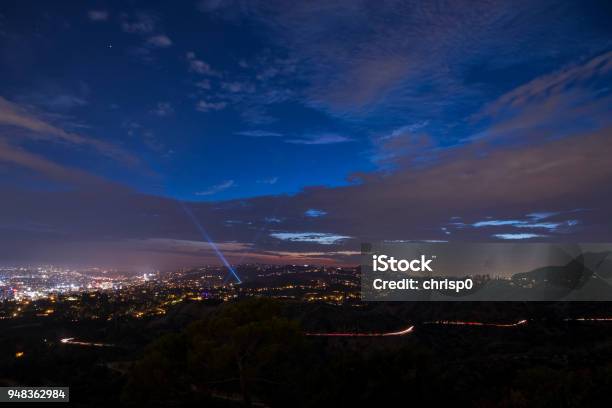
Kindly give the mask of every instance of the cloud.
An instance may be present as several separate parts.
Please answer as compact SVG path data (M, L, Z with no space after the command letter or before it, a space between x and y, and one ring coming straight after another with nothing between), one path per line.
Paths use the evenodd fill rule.
M135 164L137 159L122 149L109 143L70 132L64 130L41 119L32 113L20 106L0 97L0 126L6 126L29 131L20 133L22 137L35 140L40 140L66 143L75 146L86 146L92 148L99 153L116 159L128 164Z
M202 100L200 100L196 105L196 110L202 112L216 111L224 109L227 105L227 103L222 101L217 102L213 102Z
M314 243L322 245L331 245L336 244L344 240L350 239L352 237L328 233L310 232L280 232L276 233L271 233L270 235L275 238L282 240L293 242L301 242Z
M40 107L54 111L68 111L88 105L89 105L91 97L91 88L86 82L78 80L73 83L61 85L54 81L46 80L38 84L33 91L27 92L23 92L15 96L14 103L18 103L24 106L33 106Z
M497 150L483 155L467 146L445 155L442 160L421 168L405 167L385 175L377 174L363 175L356 185L334 188L314 187L294 196L271 197L246 200L243 213L260 214L282 205L286 210L276 214L291 231L304 231L304 224L296 221L303 213L299 208L326 208L325 227L338 235L366 240L402 239L439 240L447 235L439 225L445 225L449 213L458 214L464 219L495 209L496 213L489 228L522 227L552 231L564 231L561 238L545 234L547 239L597 240L609 238L609 209L601 204L612 198L612 165L606 156L612 144L608 129L575 138L564 139L532 146L518 146ZM515 218L517 214L531 214L534 208L557 208L552 212L565 213L581 206L598 207L596 212L581 215L581 222L578 229L574 221L551 219L545 223ZM479 228L453 228L453 240L484 240L495 238L484 224ZM315 242L307 232L305 240L301 235L272 235L289 242ZM346 202L359 203L359 206L347 206ZM333 245L343 245L341 240Z
M243 82L223 82L221 85L222 89L226 90L233 93L251 93L255 92L255 86L251 84Z
M64 94L62 95L56 95L47 100L46 105L50 107L56 108L62 110L68 110L73 108L87 105L88 101L84 98L73 95Z
M470 225L475 228L490 227L509 226L517 228L538 229L543 229L553 231L563 230L565 233L570 228L579 224L578 220L569 220L557 222L535 222L532 220L487 220L483 221L479 221Z
M587 89L596 84L594 80L605 78L612 73L612 51L608 51L582 63L569 66L550 74L541 76L508 92L486 106L477 116L499 117L506 112L532 106L545 100L547 108L555 108L557 100L561 95L568 94L573 97L577 97L576 93L572 95L572 90L583 88ZM600 102L596 97L595 102Z
M315 134L313 135L307 135L301 138L293 139L285 139L286 143L296 144L311 145L324 145L351 142L354 140L343 135L333 134Z
M536 238L543 238L547 236L545 235L529 233L505 233L503 234L495 234L494 237L499 239L506 240L524 240Z
M234 5L239 4L239 2L232 0L201 0L197 2L197 7L199 11L206 12L213 12L222 9L230 7Z
M241 114L242 118L247 122L253 125L267 125L273 123L277 121L277 119L269 114L267 108L263 106L255 104L246 104L242 109Z
M428 120L434 122L450 111L459 112L477 109L485 98L500 92L498 77L517 70L538 75L543 64L566 62L575 55L587 55L595 50L609 47L608 39L602 33L594 38L585 30L584 36L576 26L577 16L573 7L557 7L553 1L507 3L495 1L476 4L463 0L422 3L390 0L375 8L362 1L342 0L333 2L318 0L299 3L225 1L211 0L199 2L199 9L212 18L242 19L263 26L280 49L286 50L295 70L292 75L302 86L295 90L302 102L342 118L360 122L375 119L395 125L408 117L417 122ZM278 71L276 65L263 65L259 76L262 81L277 80ZM588 24L588 16L584 16L584 24ZM251 60L247 66L257 66Z
M226 190L230 188L235 186L235 184L234 180L226 180L219 184L212 186L209 188L205 190L196 192L195 194L199 196L206 196L213 195Z
M440 226L452 229L452 241L486 241L504 239L540 239L552 242L606 242L612 239L612 219L608 204L612 198L612 164L608 158L612 147L611 128L596 132L530 145L521 145L501 148L482 154L481 150L466 146L449 151L438 160L423 167L401 167L392 172L359 175L359 182L340 187L312 187L293 195L269 196L227 201L188 203L195 216L217 243L234 241L249 245L244 260L264 258L273 262L292 262L292 253L330 252L323 262L358 262L357 258L341 257L332 253L343 251L358 251L358 242L409 240L441 241L449 239ZM0 237L0 254L5 259L80 259L84 262L109 259L108 254L114 253L100 237L109 237L127 253L126 240L153 239L202 240L191 219L181 211L180 203L171 199L130 192L91 192L87 194L69 191L12 191L4 193L12 200L0 200L0 224L30 219L69 234L62 242L63 247L42 232L26 231ZM532 223L562 223L565 216L578 208L590 208L579 213L580 224L561 234L554 234L547 229L528 231L505 225L475 228L469 225L483 220L483 214L489 214L492 220L514 220ZM173 255L147 253L152 264L173 265L196 264L200 258L178 252ZM327 213L323 219L304 217L306 209L324 209ZM545 221L523 215L546 213ZM90 245L89 251L75 251L76 245ZM227 225L226 220L242 220L240 224ZM455 227L458 219L464 224L463 228ZM449 213L457 217L449 224Z
M174 268L177 263L190 266L203 263L214 264L219 262L218 256L207 241L156 238L147 239L136 239L123 241L107 250L118 252L123 259L127 258L132 264L144 261L148 263L154 262L158 265L167 265ZM258 251L251 243L231 242L217 242L216 246L231 263L239 263L246 259L262 263L271 263L276 262L280 259L289 262L298 260L302 263L327 263L334 262L330 255L323 252ZM340 257L356 256L354 252L347 251L339 251L331 254Z
M402 126L398 128L394 129L389 133L381 137L380 140L384 140L393 139L400 137L407 136L412 136L413 133L427 126L430 121L424 120L424 121Z
M612 123L609 113L609 107L612 103L612 92L605 84L609 81L612 74L612 50L579 64L573 65L535 79L508 92L487 105L473 116L473 120L494 123L477 137L500 140L511 140L515 143L528 142L548 136L563 137L582 133L586 129L597 129Z
M576 64L574 64L532 80L509 91L483 106L474 114L469 116L468 120L472 126L479 130L468 137L456 141L445 146L429 134L424 132L412 133L403 127L397 128L385 136L375 140L376 153L374 159L381 164L406 165L424 164L430 161L436 161L452 150L468 146L474 151L480 148L480 154L485 155L490 151L513 146L542 144L557 139L569 137L578 137L608 128L612 123L608 107L612 102L612 91L607 85L612 75L612 52L608 52Z
M190 61L190 70L203 75L211 75L215 72L211 69L210 65L201 60L200 60L195 59Z
M343 76L324 86L313 88L310 95L316 104L323 103L349 110L358 110L378 102L404 79L409 76L411 66L409 57L399 55L387 56L375 56L356 61L354 66L345 71Z
M337 2L313 1L289 7L283 4L264 4L261 8L253 7L248 10L249 14L279 34L278 41L292 51L292 58L302 62L307 69L303 71L309 81L307 95L314 104L341 110L356 110L380 100L417 68L421 69L419 64L423 58L416 58L415 52L408 52L409 44L417 44L406 40L415 36L410 29L417 31L423 24L415 25L416 21L407 21L411 7L392 1L379 8L373 9L361 2L345 1ZM401 20L397 16L405 16ZM373 35L366 36L366 32Z
M37 92L28 94L20 95L17 102L22 102L26 104L30 104L43 107L55 111L67 111L84 106L88 105L89 101L84 91L82 95L77 95L57 89L50 89L43 92Z
M155 61L154 49L167 48L173 45L173 41L159 29L160 18L156 14L141 11L133 14L123 13L120 16L121 29L126 33L138 35L145 41L141 46L128 47L128 53L134 56L144 62L151 63Z
M158 21L159 19L152 14L144 12L138 12L133 16L129 16L126 14L121 14L121 27L124 32L130 33L143 34L147 34L151 33L156 30Z
M157 106L156 107L152 112L157 115L161 117L165 117L173 114L174 113L174 109L170 103L166 102L158 102Z
M194 256L207 256L214 255L214 251L208 241L159 238L149 238L145 239L133 239L126 241L134 248L149 251L191 255ZM239 254L251 249L252 245L245 243L227 242L216 243L217 248L225 253L231 254L232 253Z
M101 21L107 21L109 17L109 12L105 10L89 10L87 14L89 19L92 21L100 22Z
M161 48L165 48L170 47L173 43L171 39L167 36L163 34L159 34L148 38L147 43L148 44L155 47Z
M487 220L485 221L480 221L472 224L472 226L478 228L482 227L501 226L511 226L528 225L528 221L512 220Z
M189 52L185 55L189 63L189 67L190 71L203 75L210 75L214 76L219 74L211 68L209 64L197 58L195 52Z
M539 220L546 219L559 214L558 212L536 212L528 214L527 213L527 217L537 220Z
M257 183L260 184L264 184L273 185L277 183L279 179L279 177L275 177L277 176L273 177L262 179L257 180Z
M210 90L211 89L211 85L210 80L206 79L204 79L195 83L195 86L198 88L206 90Z
M243 136L258 138L263 137L280 137L284 136L280 133L262 130L247 130L249 131L244 131L236 132L235 134Z
M89 188L93 187L98 188L103 188L111 185L106 180L78 169L55 163L43 157L27 151L21 148L11 146L5 142L0 137L0 162L16 165L22 168L28 169L44 175L52 180L67 183L76 186Z
M318 218L327 215L327 212L322 210L316 209L309 209L303 214L306 216L312 218Z

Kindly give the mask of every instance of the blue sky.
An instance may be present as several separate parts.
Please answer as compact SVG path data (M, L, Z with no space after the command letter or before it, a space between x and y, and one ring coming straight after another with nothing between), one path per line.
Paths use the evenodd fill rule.
M362 127L313 106L306 96L307 86L303 64L287 47L277 43L271 30L264 22L254 22L245 17L227 18L199 11L197 4L184 4L182 8L165 4L152 8L149 2L127 8L123 2L98 9L89 5L45 8L45 3L3 12L6 48L2 70L6 87L2 94L11 101L42 110L55 123L119 145L141 159L159 178L151 181L137 172L126 177L126 172L83 157L59 157L64 164L84 167L111 179L118 179L141 191L164 194L183 199L221 199L298 191L305 186L314 184L341 185L352 171L373 169L368 159L367 133ZM214 194L198 194L232 184ZM244 135L269 135L263 138ZM44 151L51 156L59 152Z
M202 208L202 218L220 242L244 245L256 253L318 253L312 237L322 233L324 250L338 253L356 249L361 239L449 239L463 233L463 239L549 238L564 237L605 237L597 223L606 216L596 184L608 182L609 167L594 158L585 162L567 161L574 168L572 186L544 194L562 181L561 172L531 178L525 167L552 160L555 153L583 149L597 153L609 146L610 122L611 9L608 2L521 1L517 2L308 1L304 2L207 0L180 3L143 1L47 2L27 1L0 5L0 187L12 194L56 194L63 200L86 191L128 193L145 208L149 200L184 200ZM11 237L17 225L46 225L71 240L85 240L97 247L95 226L57 227L58 213L43 218L40 208L26 214L5 207L5 239ZM403 206L411 211L448 205L420 224L410 218L378 228L363 220L356 209L390 215ZM184 240L189 233L142 225L133 237L119 226L108 234L121 240ZM464 181L452 179L460 172L476 177L470 186L483 186L490 194L452 189ZM555 212L554 219L525 231L529 212ZM518 169L526 172L509 178L535 184L513 191L502 180ZM441 179L438 198L411 191L426 182L434 186ZM452 217L462 217L465 227L451 233ZM24 245L49 239L25 234ZM473 202L460 206L462 191L471 193ZM222 207L225 219L204 212ZM530 200L514 201L515 195L532 194ZM246 215L235 203L252 209ZM147 211L127 205L139 215ZM498 221L482 226L489 216ZM370 194L383 197L372 204Z

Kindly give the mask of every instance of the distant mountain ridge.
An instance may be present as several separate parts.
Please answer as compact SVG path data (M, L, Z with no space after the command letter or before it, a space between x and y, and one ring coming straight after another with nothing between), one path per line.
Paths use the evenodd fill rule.
M612 262L611 251L593 253L589 252L580 255L563 266L550 266L538 268L528 272L513 274L512 279L516 284L529 283L537 285L546 284L571 289L576 289L582 287L587 281L593 277L597 277L603 279L608 279L612 277Z

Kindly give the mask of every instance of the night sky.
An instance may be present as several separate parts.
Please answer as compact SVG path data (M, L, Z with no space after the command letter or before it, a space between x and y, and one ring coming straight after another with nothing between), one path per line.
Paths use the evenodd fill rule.
M482 241L610 242L612 235L612 8L607 1L454 1L440 2L331 0L299 1L32 1L0 3L0 264L47 263L156 269L219 262L206 239L208 235L233 263L250 262L356 264L361 241Z

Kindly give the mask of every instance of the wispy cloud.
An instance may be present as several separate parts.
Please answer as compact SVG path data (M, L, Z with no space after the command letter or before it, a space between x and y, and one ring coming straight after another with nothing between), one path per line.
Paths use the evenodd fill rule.
M411 136L415 132L427 126L429 121L425 120L420 122L402 126L398 128L393 129L392 131L384 135L379 139L383 140L392 139L399 137L406 136Z
M30 101L39 106L42 106L49 109L57 111L65 111L84 106L89 104L89 100L85 96L68 93L34 93L23 97L22 100Z
M138 12L131 16L125 13L120 16L121 20L121 27L124 32L130 33L143 34L147 34L151 33L156 30L159 18L151 13L142 12Z
M166 35L162 34L160 34L151 37L147 39L147 44L148 44L155 47L161 48L165 48L170 47L173 43L171 39Z
M279 232L277 233L271 233L270 235L275 238L286 241L297 242L315 243L323 245L331 245L336 244L343 241L351 238L352 237L328 233L306 232Z
M582 134L586 131L600 129L612 123L612 119L609 114L609 107L612 103L612 90L606 86L612 74L612 50L580 64L574 64L549 74L537 78L508 92L487 105L473 116L473 120L492 123L480 137L489 140L503 141L512 139L513 143L538 142L554 136L556 138Z
M216 111L224 109L227 105L227 103L223 101L221 101L213 102L204 100L200 100L196 105L196 110L202 112Z
M104 10L91 10L87 13L89 20L99 22L103 21L107 21L110 15L108 11Z
M252 125L267 125L276 122L277 120L276 118L269 114L267 108L263 106L255 104L247 104L243 108L241 114L242 118L247 122ZM246 101L242 101L243 104Z
M243 136L253 137L257 138L262 137L280 137L284 136L280 133L270 131L260 130L246 130L248 131L244 131L236 132L235 134Z
M230 92L235 93L243 93L241 92L250 93L255 92L255 85L245 82L224 82L221 84L221 88Z
M484 221L480 221L472 224L472 226L477 228L488 227L510 226L515 228L538 229L544 229L554 231L558 230L562 228L567 228L575 226L579 223L577 220L571 220L559 222L534 222L527 220L486 220Z
M545 219L559 214L559 212L552 212L548 211L550 212L535 212L527 214L527 217L532 219L539 220Z
M508 92L485 107L476 117L495 117L527 107L531 107L546 99L548 109L560 107L556 102L563 94L575 97L579 96L571 93L579 89L588 90L597 84L594 80L601 79L612 73L612 50L584 62L565 67L557 71L537 78ZM593 102L601 102L596 98Z
M34 106L44 108L53 111L62 111L63 113L84 106L89 105L91 101L91 86L84 81L80 80L73 83L65 84L59 84L54 81L45 81L29 92L23 92L16 96L14 102L26 106Z
M504 233L502 234L494 234L493 236L496 238L504 240L524 240L538 238L543 238L547 235L528 233Z
M87 146L92 148L99 153L128 163L133 164L137 161L133 156L122 149L109 143L77 134L72 132L68 132L61 128L39 118L36 114L29 111L20 106L0 97L0 126L8 126L29 131L21 134L25 138L55 142L61 142L70 144L74 146Z
M203 75L210 75L214 76L219 74L213 70L209 64L197 58L195 52L187 52L186 56L189 66L190 71Z
M353 139L346 136L341 135L337 134L314 134L312 135L306 135L300 138L285 139L286 143L296 144L311 145L323 145L343 143L355 141Z
M158 103L156 107L152 112L157 115L161 117L165 117L173 114L174 113L174 109L172 105L168 102L158 102Z
M211 88L211 84L210 80L206 79L202 79L202 80L195 82L195 84L194 84L197 88L205 90L210 90Z
M145 62L150 63L155 61L154 49L167 48L173 45L173 41L164 33L160 29L160 19L158 15L150 12L144 12L140 11L133 14L123 13L120 16L120 20L121 28L124 32L140 36L143 40L143 44L140 46L128 48L128 53L134 56Z
M275 177L277 176L273 177L267 178L257 180L257 183L260 184L264 184L273 185L277 183L279 179L279 177Z
M309 209L303 214L306 216L312 218L318 218L327 215L327 212L322 210L316 209Z
M196 192L195 194L199 196L208 196L213 195L226 190L235 186L235 181L233 180L226 180L219 184L215 185L212 186L207 189L200 191Z
M201 2L200 10L214 17L234 18L239 16L266 26L280 46L290 50L289 57L295 70L293 76L299 78L304 87L299 90L302 101L311 106L351 120L359 121L376 118L379 122L405 120L407 116L417 122L436 119L453 109L460 111L476 110L484 102L485 94L491 91L499 92L499 88L489 89L486 76L515 68L534 61L541 62L546 57L562 59L570 53L587 54L607 45L602 41L586 41L575 33L576 18L563 7L554 7L549 1L520 3L488 2L476 4L466 1L418 3L392 0L374 8L365 2L348 0L333 1L317 0L300 3L268 2L210 1ZM259 75L262 80L276 79L279 71L276 66L264 66ZM477 86L469 86L475 80L470 76L478 69L488 72ZM243 66L254 66L251 61Z
M71 167L56 163L41 156L27 151L22 148L12 146L6 143L0 138L0 162L14 165L34 171L56 181L66 182L72 185L78 185L82 187L90 187L94 186L99 188L103 184L109 185L111 184L101 178L87 172Z

